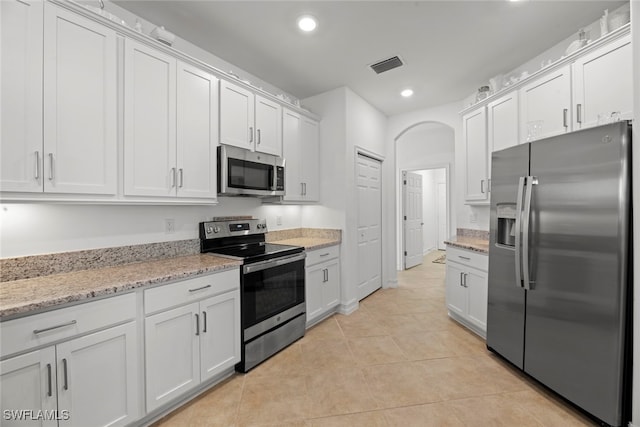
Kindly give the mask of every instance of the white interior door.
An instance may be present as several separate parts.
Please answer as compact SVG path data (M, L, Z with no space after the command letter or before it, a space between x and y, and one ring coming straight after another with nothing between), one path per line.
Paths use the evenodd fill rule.
M438 232L437 249L442 250L446 249L444 242L448 237L447 208L447 196L446 183L437 183L437 210Z
M403 174L403 188L404 254L404 258L405 270L423 263L423 214L422 210L423 202L423 194L422 175L415 173L405 171Z
M362 299L381 287L381 267L382 263L381 242L381 162L365 156L358 154L357 159L358 215L358 300Z

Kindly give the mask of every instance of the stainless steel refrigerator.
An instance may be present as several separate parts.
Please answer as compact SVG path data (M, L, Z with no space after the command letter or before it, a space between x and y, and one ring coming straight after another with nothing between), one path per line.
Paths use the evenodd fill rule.
M487 336L487 346L538 381L600 420L612 426L621 426L628 416L631 373L630 369L632 250L631 215L631 124L623 121L523 144L493 153L492 161Z

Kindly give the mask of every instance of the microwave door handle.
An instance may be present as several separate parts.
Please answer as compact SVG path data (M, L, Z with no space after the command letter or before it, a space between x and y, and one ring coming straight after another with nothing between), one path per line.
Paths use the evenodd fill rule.
M525 183L525 177L520 177L518 184L515 225L516 230L515 235L515 279L517 287L522 287L522 259L521 246L522 224L521 218L522 216L522 205Z

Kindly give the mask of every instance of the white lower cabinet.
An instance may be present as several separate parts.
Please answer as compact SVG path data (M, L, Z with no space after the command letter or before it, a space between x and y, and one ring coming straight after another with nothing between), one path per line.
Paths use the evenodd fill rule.
M307 326L311 326L334 311L340 303L340 294L341 290L340 281L340 272L339 249L338 245L333 247L308 252L306 260L306 282L305 290Z
M0 391L3 426L77 426L81 427L102 426L125 426L140 418L139 393L138 336L136 322L132 320L125 323L6 359L0 362L0 376L2 384ZM38 315L36 319L22 318L2 324L3 333L19 335L23 329L34 335L41 336L43 341L63 328L81 330L85 319L81 315L74 319L75 323L66 322L62 324L51 323L62 311L73 316L76 306ZM129 294L124 300L120 297L113 297L119 302L123 302L123 319L135 317L135 295ZM97 302L82 305L96 308L95 317L100 318L102 303ZM33 330L33 320L39 322L39 327Z
M233 366L240 361L240 305L239 272L236 269L229 271L155 288L145 291L145 311L149 312L166 307L173 307L145 317L146 404L148 413L153 411Z
M448 247L447 252L446 281L446 301L450 316L480 335L484 337L486 333L488 278L488 259L487 255L456 248Z

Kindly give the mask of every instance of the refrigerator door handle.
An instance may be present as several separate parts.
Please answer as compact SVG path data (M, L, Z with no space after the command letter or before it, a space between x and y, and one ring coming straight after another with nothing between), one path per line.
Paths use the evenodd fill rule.
M522 210L522 205L525 183L525 177L520 177L519 179L517 197L515 229L515 273L516 283L518 287L522 287L522 261L521 246L522 226L521 222Z
M529 175L526 179L527 183L524 206L524 219L522 227L523 242L522 243L522 273L524 284L524 288L529 291L531 290L531 286L534 282L530 280L529 261L529 233L530 225L531 203L533 186L538 184L537 178Z

